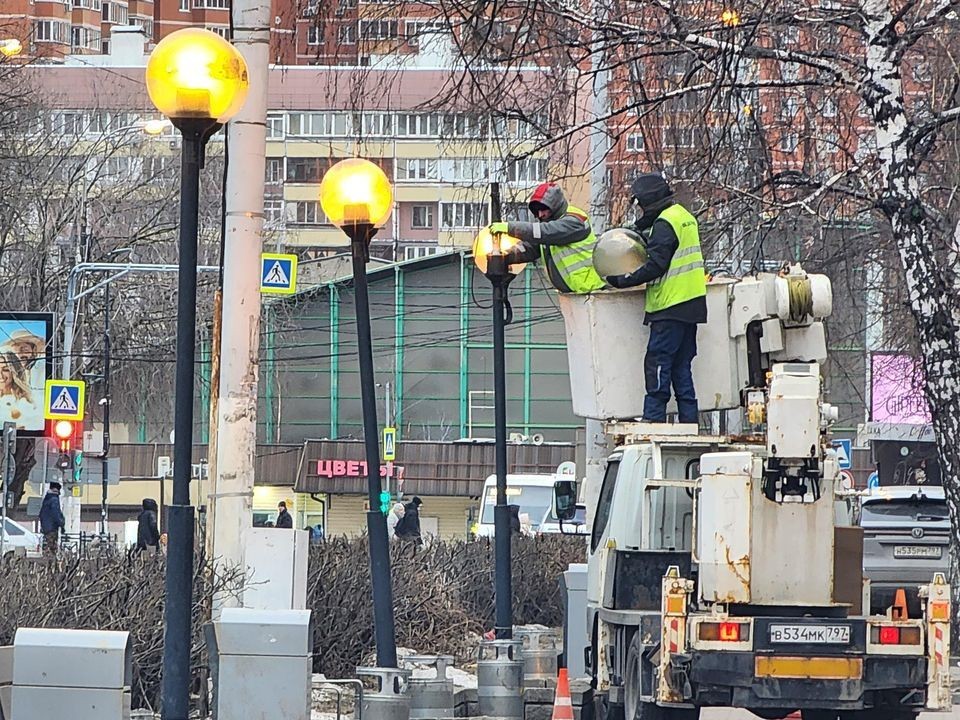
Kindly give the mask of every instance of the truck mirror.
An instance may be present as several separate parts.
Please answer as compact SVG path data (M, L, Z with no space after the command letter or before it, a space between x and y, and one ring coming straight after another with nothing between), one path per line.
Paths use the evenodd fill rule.
M575 518L577 507L577 484L575 480L559 480L554 483L554 515L561 521L569 521Z

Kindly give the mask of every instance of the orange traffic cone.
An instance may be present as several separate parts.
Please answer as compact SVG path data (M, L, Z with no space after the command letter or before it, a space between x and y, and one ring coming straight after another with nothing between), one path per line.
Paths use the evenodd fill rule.
M570 690L568 672L567 668L560 668L558 678L552 716L552 720L574 720L574 715Z
M904 620L908 619L907 603L904 589L901 588L896 590L894 602L892 607L891 618L895 620Z

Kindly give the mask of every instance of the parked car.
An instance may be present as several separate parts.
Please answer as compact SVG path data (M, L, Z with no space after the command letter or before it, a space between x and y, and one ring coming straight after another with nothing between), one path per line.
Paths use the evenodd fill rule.
M906 592L909 616L920 617L921 609L917 586L931 582L934 572L947 572L949 568L949 541L950 521L943 490L941 486L886 486L872 489L861 501L859 512L859 525L864 529L864 572L871 582L871 611L883 613L893 602L896 590L902 588Z
M28 551L39 551L41 546L42 539L41 535L32 531L20 524L9 518L6 517L3 534L3 552L4 554L16 548L23 548Z

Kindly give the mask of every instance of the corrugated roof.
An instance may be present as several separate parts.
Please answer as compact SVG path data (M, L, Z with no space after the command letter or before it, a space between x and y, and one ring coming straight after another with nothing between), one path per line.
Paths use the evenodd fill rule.
M255 477L258 485L267 485L292 486L299 474L303 445L289 445L261 444L257 446L255 461ZM157 471L157 459L162 456L173 457L173 445L164 443L150 444L118 444L112 443L110 449L111 456L120 457L120 473L121 481L159 477ZM192 455L192 463L199 463L207 460L209 450L207 445L194 445Z
M424 440L398 443L396 466L403 468L403 494L408 495L460 496L480 496L484 479L494 472L494 445L492 441L432 442ZM343 494L367 494L367 479L357 467L364 459L364 445L362 441L307 440L303 468L295 487L296 492ZM574 445L565 443L547 443L540 445L507 445L508 473L553 473L561 462L574 460Z

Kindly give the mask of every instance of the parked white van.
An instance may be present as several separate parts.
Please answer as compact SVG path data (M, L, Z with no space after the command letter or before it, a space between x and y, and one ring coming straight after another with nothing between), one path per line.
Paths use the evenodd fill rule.
M559 522L552 509L554 483L559 477L555 474L507 474L507 505L518 505L522 531L528 531L534 533L560 533ZM475 526L475 536L480 537L494 537L494 510L496 503L496 475L491 475L485 480L481 499L479 521ZM580 529L576 520L572 522L564 522L564 532L575 533Z

